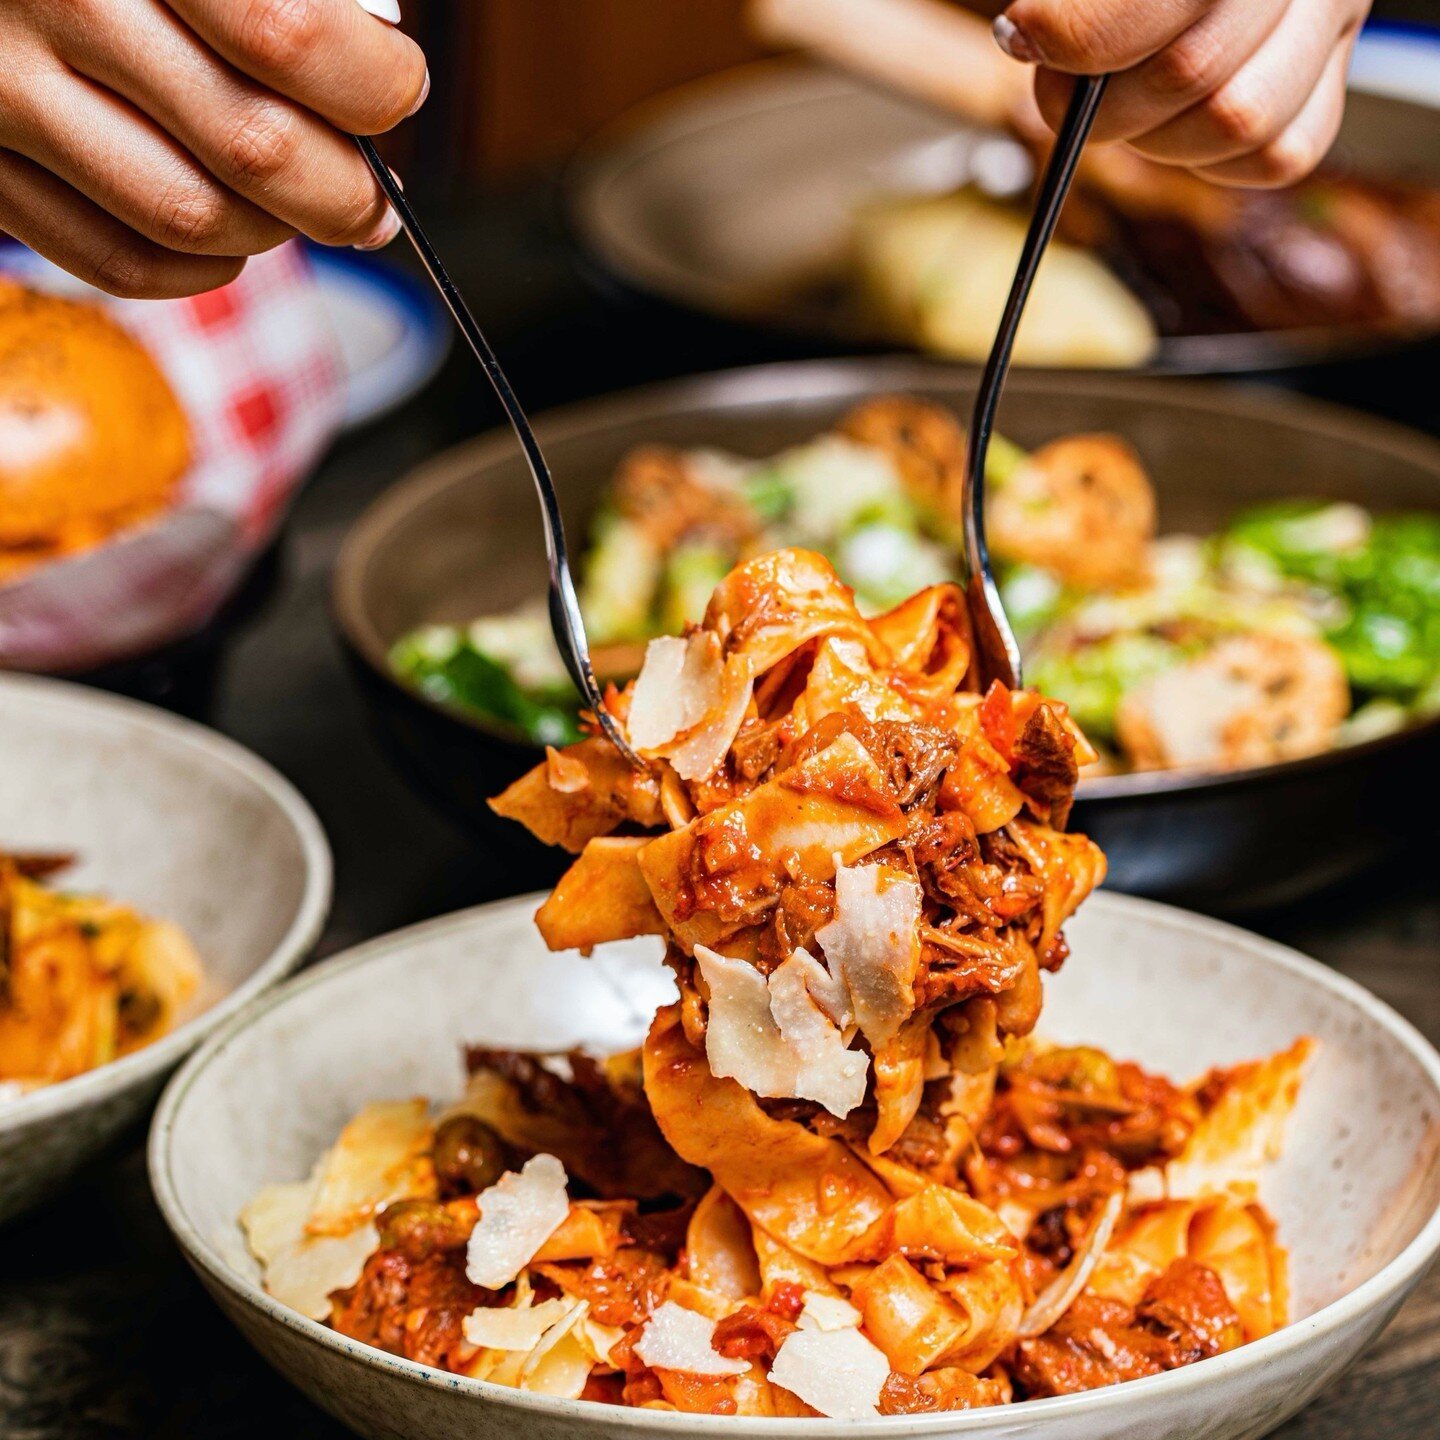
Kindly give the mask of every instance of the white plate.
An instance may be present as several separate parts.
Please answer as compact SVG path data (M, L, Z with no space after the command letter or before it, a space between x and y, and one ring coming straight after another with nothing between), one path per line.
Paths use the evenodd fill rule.
M1103 1390L998 1408L846 1425L820 1420L762 1421L638 1411L542 1397L444 1373L364 1346L288 1310L263 1293L235 1217L260 1186L304 1176L347 1119L368 1100L422 1095L449 1098L461 1087L460 1049L468 1041L504 1047L626 1046L639 1041L654 1005L674 991L652 941L607 947L593 959L546 953L531 923L538 895L481 907L375 940L264 998L205 1045L173 1081L160 1104L150 1141L150 1174L163 1214L207 1288L252 1343L313 1399L364 1436L430 1440L526 1436L530 1440L577 1440L589 1436L976 1436L1090 1440L1119 1435L1241 1440L1272 1429L1320 1391L1392 1317L1440 1246L1440 1056L1405 1022L1359 987L1300 955L1222 924L1133 898L1099 894L1067 929L1074 953L1059 976L1050 978L1042 1031L1063 1040L1081 1039L1179 1076L1280 1049L1304 1032L1319 1039L1286 1146L1264 1192L1291 1255L1295 1323L1262 1341L1180 1370Z
M309 245L307 251L334 334L346 379L345 430L352 430L390 413L418 393L437 373L448 354L452 338L451 322L432 289L410 274L385 261L348 251Z
M78 862L59 879L67 888L94 892L180 925L195 943L206 971L190 1019L149 1046L66 1081L0 1103L0 1221L36 1204L144 1116L172 1068L210 1031L301 963L320 933L331 899L331 858L323 832L310 807L281 776L233 741L159 710L72 684L0 673L0 849L73 853Z

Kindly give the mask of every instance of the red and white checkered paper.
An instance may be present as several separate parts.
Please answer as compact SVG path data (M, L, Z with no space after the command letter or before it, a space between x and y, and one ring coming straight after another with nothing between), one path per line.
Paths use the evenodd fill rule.
M304 252L293 243L251 260L237 282L204 296L170 301L121 301L97 294L16 245L0 249L0 269L40 288L98 299L143 343L164 370L189 416L194 456L177 504L152 522L123 533L94 551L43 566L0 590L0 668L61 673L88 670L148 653L200 630L239 584L280 525L296 491L339 429L343 408L343 379L335 340Z

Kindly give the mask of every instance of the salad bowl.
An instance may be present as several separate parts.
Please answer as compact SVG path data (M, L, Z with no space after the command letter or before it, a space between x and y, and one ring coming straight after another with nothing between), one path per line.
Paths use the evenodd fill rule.
M545 592L544 558L526 472L508 436L483 437L436 459L381 497L348 536L334 576L333 612L382 742L410 776L478 832L495 840L496 860L517 888L555 872L541 848L498 829L484 802L539 757L536 742L401 677L391 660L396 643L418 627L504 611ZM1083 779L1072 825L1094 836L1110 857L1110 884L1124 890L1230 914L1296 899L1379 861L1431 824L1419 808L1401 800L1440 755L1440 720L1432 719L1394 733L1301 759L1246 770L1130 773ZM1303 495L1362 504L1377 511L1432 510L1440 506L1440 445L1396 427L1301 399L1146 378L1019 372L1010 381L998 426L1027 448L1064 434L1104 430L1123 435L1138 450L1157 490L1161 532L1213 532L1244 506ZM926 361L896 358L776 364L668 383L554 412L536 427L557 474L571 536L583 534L620 459L637 446L653 444L764 456L808 439L872 395L913 394L967 412L975 383L962 372Z
M619 1049L639 1042L654 1008L674 992L653 940L602 947L592 958L546 952L530 918L540 895L524 896L442 918L365 944L265 997L211 1038L171 1083L158 1110L148 1149L152 1182L164 1217L208 1291L250 1342L293 1383L362 1436L457 1440L519 1432L545 1440L668 1435L880 1440L889 1434L1083 1440L1120 1435L1242 1440L1271 1430L1313 1398L1392 1318L1440 1246L1440 1059L1417 1031L1359 987L1298 954L1222 924L1130 897L1100 894L1066 927L1074 955L1048 982L1042 1033L1064 1044L1080 1040L1181 1076L1273 1051L1306 1033L1317 1041L1281 1156L1268 1171L1260 1192L1290 1253L1292 1324L1263 1339L1179 1370L1098 1390L1002 1407L858 1422L741 1419L625 1409L531 1394L440 1371L367 1347L283 1306L263 1290L236 1217L260 1187L301 1177L358 1105L425 1094L443 1102L462 1088L461 1046Z

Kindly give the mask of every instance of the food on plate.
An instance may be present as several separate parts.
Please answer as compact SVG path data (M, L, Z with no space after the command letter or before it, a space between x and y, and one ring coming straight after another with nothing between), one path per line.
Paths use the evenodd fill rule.
M956 195L880 202L864 207L855 221L853 240L855 282L869 317L887 334L936 354L979 361L989 354L1026 235L1025 214L970 190ZM1132 368L1151 360L1158 338L1154 320L1144 306L1101 260L1084 248L1058 240L1047 249L1015 341L1014 360L1021 365Z
M271 1294L346 1336L444 1370L552 1396L690 1413L856 1419L996 1405L1163 1373L1263 1337L1287 1321L1285 1258L1259 1196L1264 1165L1278 1153L1310 1044L1178 1084L1090 1048L1047 1044L1040 1030L1044 975L1067 960L1064 924L1104 875L1104 857L1086 837L1064 831L1086 743L1063 704L998 684L976 688L963 594L952 582L932 584L868 620L823 556L796 547L753 557L720 578L697 626L649 641L637 679L605 699L644 764L632 769L596 727L507 788L493 807L576 857L535 919L553 950L650 935L663 939L678 998L658 1011L640 1051L610 1056L469 1049L464 1096L433 1116L424 1100L401 1098L361 1109L307 1177L261 1190L240 1219Z
M173 502L191 455L188 423L173 390L151 356L98 306L31 290L0 276L0 585L43 562L90 549L126 528L150 518Z
M178 927L106 899L61 891L44 882L68 868L69 856L6 854L0 851L0 1100L78 1075L149 1044L171 1029L199 988L202 967L192 944Z
M1029 454L997 437L989 457L987 525L1007 607L1036 687L1066 702L1108 769L1230 769L1286 760L1378 735L1440 710L1440 515L1373 516L1356 505L1300 500L1243 511L1216 535L1158 537L1154 489L1138 455L1114 435L1078 435L1057 439ZM712 588L734 563L779 545L803 545L827 555L869 615L892 607L916 586L955 578L960 570L957 522L965 440L956 419L942 408L900 397L862 404L826 435L757 461L711 451L641 449L624 460L594 522L580 597L602 679L635 675L647 640L700 619ZM578 739L577 698L553 644L544 603L538 599L509 614L484 617L467 626L427 626L404 637L391 654L394 668L432 696L513 727L539 745Z
M1417 333L1440 325L1440 190L1409 182L1368 180L1330 170L1283 191L1231 190L1114 147L1087 152L1060 225L1060 239L1043 266L1017 341L1016 360L1027 364L1136 366L1152 358L1158 337L1352 326ZM849 282L866 312L888 335L942 355L979 362L987 355L1024 236L1025 209L972 185L954 194L881 198L860 207L853 224Z

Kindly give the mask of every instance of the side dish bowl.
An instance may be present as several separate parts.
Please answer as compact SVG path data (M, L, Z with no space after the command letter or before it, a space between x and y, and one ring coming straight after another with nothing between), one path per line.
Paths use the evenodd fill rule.
M62 879L66 888L98 894L180 926L194 943L205 971L199 992L176 1028L142 1049L65 1081L0 1102L0 1222L41 1201L142 1119L169 1073L201 1038L302 962L320 933L331 899L331 857L320 823L301 796L271 768L229 739L157 710L69 683L0 674L0 847L16 851L61 852L77 857Z
M582 1044L606 1051L638 1043L653 1008L674 991L652 941L605 947L594 958L546 953L530 919L539 896L525 896L442 918L366 944L259 1001L208 1041L172 1082L160 1105L150 1139L150 1174L163 1214L204 1284L237 1327L287 1378L360 1434L421 1440L498 1436L518 1429L541 1440L576 1440L583 1435L881 1436L886 1434L1086 1438L1130 1434L1237 1440L1267 1432L1312 1399L1386 1325L1440 1248L1440 1057L1410 1025L1352 982L1293 952L1222 924L1128 897L1100 894L1068 927L1074 956L1048 983L1043 1033L1067 1044L1080 1040L1180 1076L1275 1051L1305 1033L1318 1041L1280 1159L1261 1189L1290 1251L1293 1324L1272 1336L1178 1371L1097 1391L996 1409L857 1423L740 1420L620 1409L544 1397L442 1372L363 1346L285 1308L262 1291L236 1218L261 1186L302 1176L356 1108L372 1100L458 1093L463 1043L554 1049Z
M510 436L483 437L436 459L376 501L349 534L334 577L334 613L385 744L427 789L480 831L497 834L484 801L540 757L517 733L429 697L397 676L388 659L394 643L419 625L466 621L544 594L544 555L530 480ZM1409 794L1415 776L1440 758L1440 719L1391 736L1285 764L1238 772L1129 774L1083 781L1073 827L1090 833L1109 854L1112 886L1229 913L1296 898L1380 860L1427 818L1374 804L1374 796ZM1011 378L1001 416L1002 430L1026 448L1078 431L1115 430L1137 447L1159 494L1161 532L1215 530L1244 505L1302 495L1358 502L1377 512L1440 507L1440 444L1385 423L1296 398L1155 379L1023 372ZM974 382L952 367L911 359L860 359L771 365L672 382L554 412L537 427L559 481L575 550L599 498L623 454L642 444L716 448L758 457L811 438L864 398L893 393L915 394L968 413ZM535 884L555 862L507 825L499 844L508 862Z

